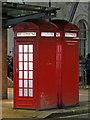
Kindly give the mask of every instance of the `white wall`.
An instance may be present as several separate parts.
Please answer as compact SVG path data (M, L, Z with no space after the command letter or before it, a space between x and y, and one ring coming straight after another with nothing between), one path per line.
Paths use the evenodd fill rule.
M59 8L61 9L57 11L57 18L66 20L69 14L69 13L71 6L72 3L70 2L58 2L54 3L54 2L50 5L53 7Z
M87 31L86 37L87 41L86 39L86 56L88 53L88 3L79 3L77 10L73 19L73 23L75 23L77 25L80 20L83 20L86 27L86 33Z

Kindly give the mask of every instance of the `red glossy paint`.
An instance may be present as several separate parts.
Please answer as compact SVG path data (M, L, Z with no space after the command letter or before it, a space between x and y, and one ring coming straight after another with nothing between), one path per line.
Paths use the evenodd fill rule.
M38 109L56 108L58 104L60 106L65 106L74 105L78 103L79 103L79 39L77 39L79 30L76 26L66 21L60 20L56 20L52 21L53 23L48 22L38 19L34 20L30 20L25 22L20 23L14 27L14 108ZM18 31L19 32L36 32L36 37L34 33L31 33L31 36L17 36ZM29 59L29 55L33 53L33 61L31 61L33 64L33 68L31 71L29 68L30 61ZM65 37L65 33L76 33L77 37L73 38L74 37ZM26 78L27 83L27 87L25 86L24 85L24 79L25 81L24 75L25 71L27 71L27 80ZM23 53L19 53L19 45L23 45L22 46ZM19 62L19 54L22 54L23 54L23 60ZM24 62L27 62L28 66L27 70L25 70L24 69ZM19 70L19 63L22 62L23 68L22 70ZM29 71L33 72L33 78L29 78ZM32 45L33 47L33 52L29 52L29 46ZM27 61L24 61L24 53L28 55ZM21 79L19 77L19 71L22 71L23 75ZM33 87L29 86L29 81L32 80L33 82ZM26 44L28 46L27 51L28 52L24 52L24 48ZM22 89L22 96L19 95L19 89ZM23 84L19 86L19 80L21 80ZM26 90L27 89L27 91L24 96L24 89ZM31 88L33 92L28 92L30 88L31 91ZM42 32L46 32L42 34L42 37L41 34ZM16 73L16 69L18 70ZM32 93L32 96L30 96L31 94Z
M25 22L20 23L14 27L14 108L18 108L35 109L41 109L52 108L56 108L58 99L57 98L57 87L56 70L56 52L57 46L56 48L57 41L55 36L49 37L51 36L41 36L41 32L55 32L57 27L52 23L47 22L42 20L38 20L32 20ZM22 72L23 72L23 76L21 80L23 80L23 82L22 86L23 87L19 87L19 61L18 55L19 53L18 46L21 45L33 45L33 84L33 96L31 97L29 96L29 82L27 83L27 87L24 87L24 66L23 67ZM22 37L17 37L17 33L19 32L36 32L36 36ZM21 88L23 91L23 95L21 96L19 96L19 89ZM27 91L28 96L24 96L24 89L26 88L28 92ZM26 53L22 52L23 56L25 55ZM24 65L24 56L23 58L23 65ZM29 63L29 57L28 59L27 63ZM29 49L27 53L29 55ZM16 69L18 69L18 72L16 72ZM27 79L27 81L29 81L29 77ZM28 77L29 75L29 73L30 72L28 72Z
M52 22L58 27L60 32L62 32L63 35L58 38L57 41L57 56L58 60L57 65L58 66L57 69L58 88L58 96L59 94L58 98L59 99L58 101L58 105L61 106L66 106L75 105L79 103L79 41L78 34L79 30L77 26L68 22L64 20L53 20ZM65 37L65 33L75 33L78 35L75 38L71 37Z

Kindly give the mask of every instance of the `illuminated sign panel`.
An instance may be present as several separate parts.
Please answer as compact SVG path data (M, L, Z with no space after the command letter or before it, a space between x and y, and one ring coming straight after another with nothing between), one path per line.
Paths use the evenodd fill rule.
M56 34L56 37L60 37L60 33L58 31Z
M18 32L17 35L17 37L25 37L32 36L36 36L36 32Z
M44 37L54 37L54 33L52 32L41 32L41 36Z
M77 37L77 34L75 33L65 33L65 37Z

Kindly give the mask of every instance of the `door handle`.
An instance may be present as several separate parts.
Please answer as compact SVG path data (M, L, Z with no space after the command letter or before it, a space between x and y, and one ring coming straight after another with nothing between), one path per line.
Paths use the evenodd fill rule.
M16 72L18 72L18 69L16 69Z

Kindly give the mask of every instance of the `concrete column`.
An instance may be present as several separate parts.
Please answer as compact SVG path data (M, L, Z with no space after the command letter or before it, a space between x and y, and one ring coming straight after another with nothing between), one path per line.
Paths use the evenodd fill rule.
M90 1L88 4L88 53L90 53Z
M0 1L0 108L2 104L2 102L1 104L2 94L2 3ZM1 113L2 113L1 109L0 112ZM1 115L0 113L0 117L1 119Z
M2 98L5 99L7 98L7 29L2 29Z

